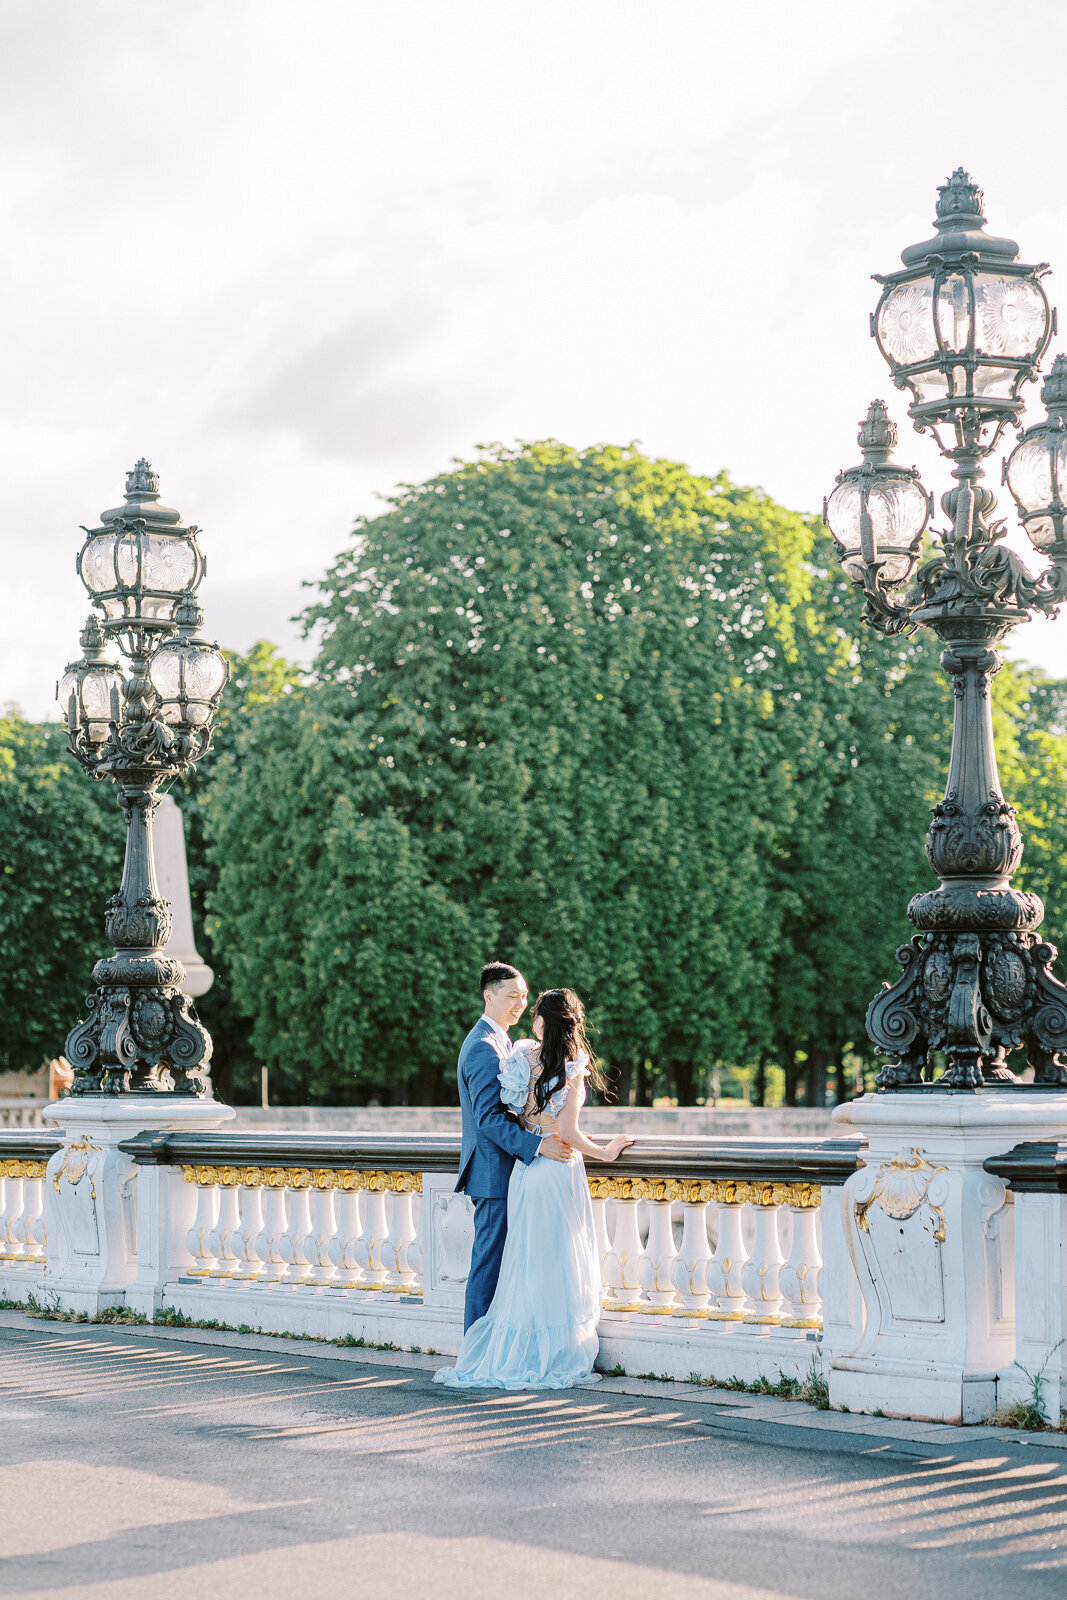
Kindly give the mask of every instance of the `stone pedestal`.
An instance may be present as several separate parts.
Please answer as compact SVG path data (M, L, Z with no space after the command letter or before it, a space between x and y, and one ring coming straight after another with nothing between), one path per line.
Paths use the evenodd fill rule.
M983 1171L983 1161L1022 1142L1067 1136L1067 1095L1040 1090L988 1089L971 1092L902 1092L869 1095L836 1109L834 1119L846 1130L865 1134L870 1144L864 1165L844 1186L839 1210L823 1220L839 1233L825 1254L843 1265L849 1281L837 1287L842 1313L827 1322L824 1350L832 1406L917 1419L974 1422L990 1417L998 1405L998 1374L1007 1373L1016 1357L1014 1309L1014 1234L1011 1195L1001 1180ZM845 1308L857 1296L862 1308L858 1318Z
M47 1235L47 1261L41 1286L46 1302L60 1309L96 1314L107 1307L123 1304L138 1269L138 1205L150 1196L138 1197L138 1168L118 1146L142 1131L191 1132L215 1129L235 1116L233 1107L181 1095L161 1094L72 1097L55 1103L45 1113L46 1122L57 1124L63 1136L63 1147L49 1159L45 1183L45 1220Z
M208 991L214 981L214 971L202 960L195 943L182 813L172 795L167 794L160 799L154 818L154 852L156 876L160 894L169 901L172 915L171 933L162 951L163 956L181 963L186 974L180 986L184 993L196 999Z

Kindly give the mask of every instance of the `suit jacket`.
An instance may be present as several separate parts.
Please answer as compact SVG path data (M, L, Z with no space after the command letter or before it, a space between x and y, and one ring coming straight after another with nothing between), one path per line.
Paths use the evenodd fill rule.
M532 1162L540 1146L542 1136L528 1133L509 1117L500 1099L499 1070L511 1051L484 1017L477 1022L465 1040L458 1059L457 1075L462 1116L462 1140L459 1177L455 1188L475 1198L505 1198L514 1161Z

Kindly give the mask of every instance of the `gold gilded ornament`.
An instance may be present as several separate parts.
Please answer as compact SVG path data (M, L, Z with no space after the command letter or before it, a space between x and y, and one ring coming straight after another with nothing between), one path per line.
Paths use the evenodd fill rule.
M872 1193L866 1200L855 1202L856 1223L865 1232L869 1232L868 1209L875 1203L890 1217L898 1221L908 1220L921 1207L934 1180L949 1169L943 1166L932 1167L921 1148L905 1147L890 1161L881 1164L878 1168ZM930 1202L930 1210L936 1225L932 1238L943 1243L946 1236L946 1221L943 1206Z

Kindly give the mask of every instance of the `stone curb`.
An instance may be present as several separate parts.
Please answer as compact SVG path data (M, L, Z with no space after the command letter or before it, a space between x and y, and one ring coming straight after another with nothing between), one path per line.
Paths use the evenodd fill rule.
M722 1416L840 1435L930 1445L984 1444L994 1442L1067 1451L1067 1433L1014 1430L979 1424L967 1426L876 1417L860 1413L820 1411L805 1403L693 1384L620 1376L576 1386L582 1394L609 1393L707 1407ZM271 1335L147 1324L69 1323L12 1311L0 1311L0 1327L60 1335L76 1329L126 1337L257 1351L311 1360L339 1361L409 1372L432 1372L452 1358L407 1351L382 1350L364 1346L341 1347L311 1339L290 1339ZM562 1391L548 1391L558 1398Z

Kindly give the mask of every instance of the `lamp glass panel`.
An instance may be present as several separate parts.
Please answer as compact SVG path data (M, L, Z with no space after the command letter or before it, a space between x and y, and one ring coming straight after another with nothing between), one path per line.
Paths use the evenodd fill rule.
M1046 309L1041 292L1029 280L977 272L974 277L976 332L976 349L984 355L1026 358L1037 353L1045 332Z
M161 700L172 700L178 697L181 685L181 662L178 650L162 647L152 659L149 672L150 680Z
M137 534L127 532L121 535L116 542L115 569L118 580L123 586L131 588L137 586L140 567L140 540Z
M963 353L969 345L971 327L971 309L970 294L966 278L962 274L954 273L945 278L938 291L937 315L939 333L945 349L954 353Z
M1046 433L1021 442L1009 459L1007 469L1008 484L1013 495L1025 511L1036 512L1048 506L1053 499L1053 452L1050 448L1051 441Z
M860 522L862 498L857 483L846 481L835 488L827 503L827 522L832 532L847 552L859 549L861 544L861 531Z
M914 390L919 401L938 400L943 399L948 393L949 383L947 374L935 368L912 376L907 380Z
M106 723L110 719L111 713L112 690L121 680L121 675L112 668L102 668L96 667L85 673L80 686L80 697L83 716L90 720L102 720Z
M81 560L81 572L83 580L90 592L99 593L113 587L115 582L114 548L115 540L113 533L105 533L90 540L83 550Z
M886 297L878 316L878 331L883 348L894 363L902 366L928 359L936 355L937 347L933 319L933 291L930 282L920 281L899 286Z
M186 691L189 698L210 702L224 687L227 676L226 660L210 646L191 651L187 658L186 673Z
M973 378L973 393L977 396L992 398L1009 398L1019 375L1018 369L1001 367L982 363L977 366Z
M1053 518L1049 516L1035 517L1025 524L1025 532L1036 549L1043 550L1052 547L1056 542L1056 528Z
M866 568L861 556L846 556L841 563L846 574L853 583L860 585L864 582L866 574Z
M880 575L883 583L890 586L908 579L914 565L914 559L911 555L904 553L899 553L894 555L888 555L884 560L880 568Z
M869 493L868 506L876 548L881 555L896 550L908 550L925 523L928 507L925 493L915 480L902 478L877 480ZM888 562L882 574L889 577Z
M145 541L143 576L144 587L173 594L180 593L192 587L196 576L196 559L193 547L187 538L162 535L149 535Z
M77 682L77 667L68 667L62 675L57 685L56 699L58 704L62 708L65 716L69 705L70 699L76 688Z

